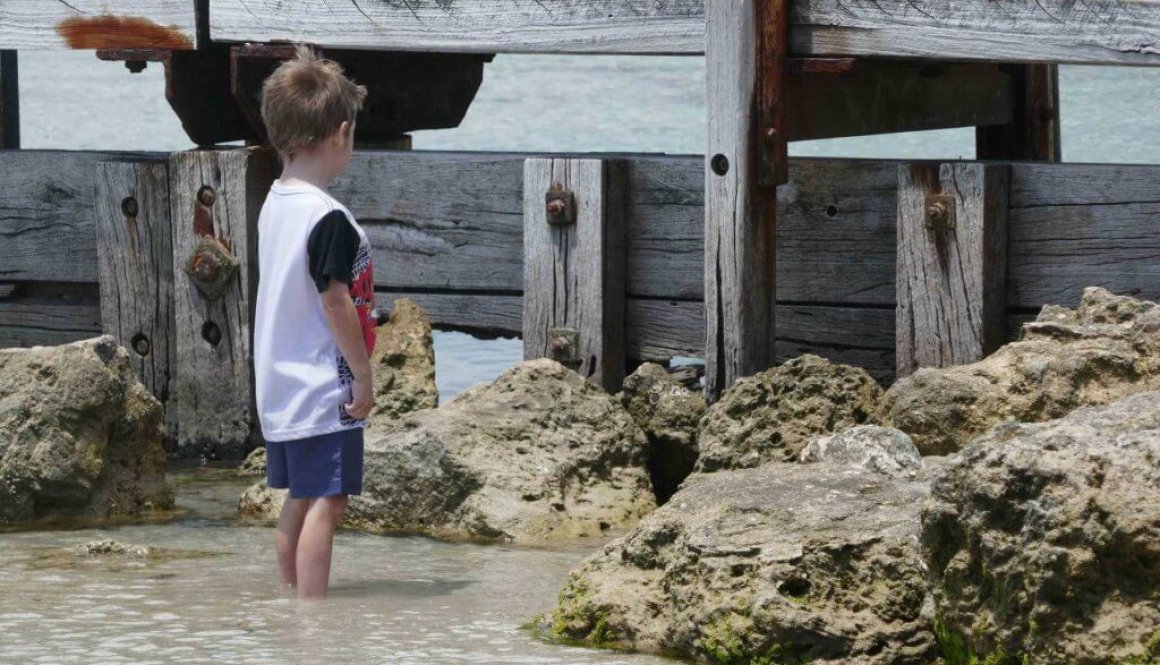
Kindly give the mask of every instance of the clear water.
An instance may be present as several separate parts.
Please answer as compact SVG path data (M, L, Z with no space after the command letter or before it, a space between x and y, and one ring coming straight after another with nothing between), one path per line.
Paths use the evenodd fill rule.
M208 470L184 472L178 497L184 514L164 522L92 529L0 533L0 663L368 663L514 663L525 664L662 663L660 659L542 643L520 626L551 605L568 571L588 550L538 550L446 544L419 538L390 538L347 533L338 535L333 600L306 613L279 597L272 563L272 532L268 525L238 522L234 508L245 484ZM501 56L489 67L481 94L460 129L416 134L416 149L701 153L704 117L702 60L695 58ZM139 76L81 53L22 53L23 138L27 148L176 150L191 147L164 101L162 72L155 65ZM1155 107L1160 70L1072 68L1062 70L1064 155L1068 161L1160 163L1160 115ZM863 157L972 158L974 134L966 129L877 137L809 142L791 145L792 154ZM475 382L490 380L520 358L518 340L479 341L455 332L436 336L438 386L445 400ZM143 563L77 561L60 549L100 538L216 554Z

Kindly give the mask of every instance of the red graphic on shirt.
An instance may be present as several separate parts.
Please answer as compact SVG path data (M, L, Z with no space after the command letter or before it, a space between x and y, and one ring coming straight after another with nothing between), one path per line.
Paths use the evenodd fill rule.
M375 307L373 265L370 255L368 244L364 241L360 245L352 273L353 281L350 290L352 299L355 305L368 354L374 353L376 339L376 322L372 314Z

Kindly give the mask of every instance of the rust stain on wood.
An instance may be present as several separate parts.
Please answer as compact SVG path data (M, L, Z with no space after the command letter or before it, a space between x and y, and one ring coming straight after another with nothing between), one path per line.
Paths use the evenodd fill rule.
M74 16L66 19L57 25L56 31L73 49L152 48L187 50L193 48L193 43L189 36L176 26L163 26L146 18L106 14L93 17Z

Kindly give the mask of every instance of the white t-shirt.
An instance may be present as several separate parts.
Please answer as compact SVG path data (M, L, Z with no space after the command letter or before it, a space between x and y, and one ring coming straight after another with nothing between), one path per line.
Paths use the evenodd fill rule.
M371 313L374 307L373 274L367 237L348 209L323 190L310 185L287 185L274 181L259 216L259 280L255 321L254 359L257 409L263 434L266 441L289 441L365 426L365 421L351 418L342 407L351 401L352 375L325 318L320 291L328 279L319 273L319 254L324 252L331 262L331 276L351 284L351 294L359 314L368 353L373 350L375 331ZM346 238L346 253L335 249L319 250L319 246L341 245ZM324 231L337 241L319 243L317 239ZM340 215L348 222L358 236L342 225ZM348 267L337 255L353 259ZM334 261L345 264L334 270Z

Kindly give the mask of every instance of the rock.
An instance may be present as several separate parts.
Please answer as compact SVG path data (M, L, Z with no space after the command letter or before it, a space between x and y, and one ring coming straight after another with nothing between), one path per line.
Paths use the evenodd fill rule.
M106 556L123 556L143 558L151 556L154 552L153 548L147 546L126 544L108 539L77 545L71 549L71 553L77 556L89 557Z
M883 392L873 378L862 369L833 363L814 355L803 355L765 372L741 379L710 407L701 422L699 440L700 454L696 464L696 471L709 472L721 469L755 467L769 461L794 461L813 436L833 432L856 425L878 423L880 419L878 402Z
M1160 519L1160 392L1132 396L1107 406L1085 408L1059 420L1041 424L1005 424L969 444L933 485L932 498L922 515L922 539L931 579L940 639L949 663L988 662L1039 664L1110 665L1155 663L1160 652Z
M264 446L260 446L249 453L239 466L236 472L238 476L255 476L264 477L266 474L266 450Z
M915 477L923 467L922 458L909 436L900 430L871 425L852 427L833 435L816 437L802 450L801 459L803 463L824 462L851 465L857 468L874 471L894 478Z
M175 498L165 479L164 429L161 406L136 377L128 353L108 336L61 346L0 350L0 524L64 518L101 518L171 507Z
M926 480L894 480L877 473L838 465L770 463L757 468L693 475L672 498L627 535L606 545L571 573L554 611L538 623L556 638L659 653L690 656L716 663L931 665L936 645L929 619L918 539L920 506L930 490Z
M445 406L412 413L389 428L367 433L363 495L352 498L347 514L347 526L374 532L422 533L453 540L487 540L533 544L566 542L627 528L656 506L646 471L647 439L618 401L553 360L535 360L519 364L492 383L474 387ZM248 514L272 517L273 502L267 491L254 490L243 496L242 507Z
M435 377L435 360L431 324L425 312L411 299L404 298L395 301L389 321L378 328L375 351L371 359L374 375L375 406L367 422L372 428L387 424L403 415L421 409L438 407L438 393Z
M1020 341L1007 345L978 363L944 369L922 369L895 384L886 394L884 402L888 423L908 433L924 455L953 453L967 444L972 438L1005 421L1037 422L1062 417L1078 407L1105 404L1134 393L1160 389L1160 305L1115 295L1097 287L1085 290L1080 307L1074 311L1047 306L1036 321L1024 325Z
M662 504L675 492L680 484L692 471L698 455L697 434L700 419L704 414L706 406L703 396L690 390L664 367L654 363L645 363L626 379L618 397L625 408L648 438L648 469L657 501Z

